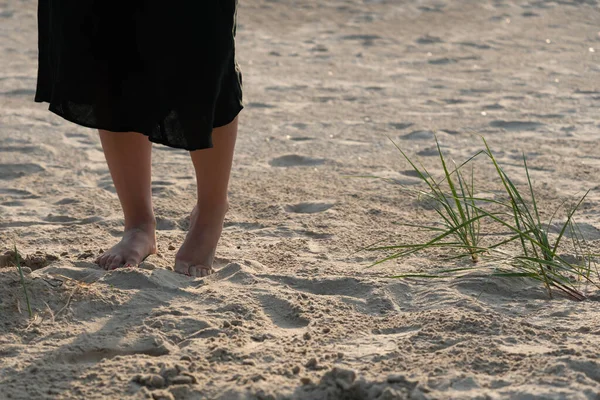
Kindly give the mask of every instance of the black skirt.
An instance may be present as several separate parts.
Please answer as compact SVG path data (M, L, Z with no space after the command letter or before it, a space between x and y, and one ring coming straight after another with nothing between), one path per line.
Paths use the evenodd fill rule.
M49 102L49 110L68 120L83 126L117 132L134 131L147 135L151 141L172 147L193 150L212 147L212 129L232 122L242 108L242 76L235 59L236 0L126 0L38 0L39 62L37 86L35 102Z

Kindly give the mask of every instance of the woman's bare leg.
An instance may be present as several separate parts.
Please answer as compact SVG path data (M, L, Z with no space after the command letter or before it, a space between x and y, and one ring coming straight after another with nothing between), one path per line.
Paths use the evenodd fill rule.
M176 255L175 268L177 272L193 276L205 276L211 273L216 247L222 232L224 216L228 209L228 199L227 192L237 133L237 117L233 122L225 126L213 130L213 148L190 152L196 173L197 185L197 203L192 212L189 231L183 244Z
M123 238L119 243L100 256L96 261L102 268L110 270L127 265L137 266L145 257L156 252L155 225L155 220L152 203L151 178L151 143L146 136L135 132L112 132L100 130L100 137L106 160L123 210L125 225Z

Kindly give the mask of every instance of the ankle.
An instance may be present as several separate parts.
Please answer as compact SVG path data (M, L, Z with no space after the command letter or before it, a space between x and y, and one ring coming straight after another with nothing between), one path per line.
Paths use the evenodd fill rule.
M136 230L142 231L154 234L156 227L156 221L153 217L153 219L145 219L129 221L126 221L124 231Z
M229 209L229 202L227 198L223 200L205 201L202 202L198 201L194 208L194 212L203 215L207 215L224 216Z

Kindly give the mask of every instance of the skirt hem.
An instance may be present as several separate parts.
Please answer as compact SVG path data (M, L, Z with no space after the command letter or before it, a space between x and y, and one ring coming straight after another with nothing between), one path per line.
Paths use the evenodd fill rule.
M189 151L193 151L213 148L212 141L212 131L207 135L208 141L207 145L193 146L195 147L186 146L170 143L166 140L162 140L158 139L149 133L142 130L138 130L134 128L128 128L122 127L118 128L101 126L98 124L90 124L82 122L68 115L53 108L51 102L36 97L35 102L40 103L49 103L48 110L58 116L68 121L83 127L94 129L104 130L112 132L136 132L145 135L153 143L164 145L173 148ZM233 122L243 109L245 107L240 104L237 108L230 113L226 118L223 118L213 124L213 129L228 125Z

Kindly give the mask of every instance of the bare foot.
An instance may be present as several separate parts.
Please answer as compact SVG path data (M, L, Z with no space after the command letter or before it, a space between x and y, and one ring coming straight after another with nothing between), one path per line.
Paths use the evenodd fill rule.
M191 216L190 227L187 235L175 258L175 271L179 273L195 277L202 277L210 275L213 271L212 266L214 259L216 248L222 232L224 218L229 206L226 204L218 209L212 209L200 212L198 206L194 207Z
M96 261L101 267L107 270L113 270L124 266L128 266L134 267L140 264L148 255L156 253L155 224L145 224L125 231L121 241L99 257Z

